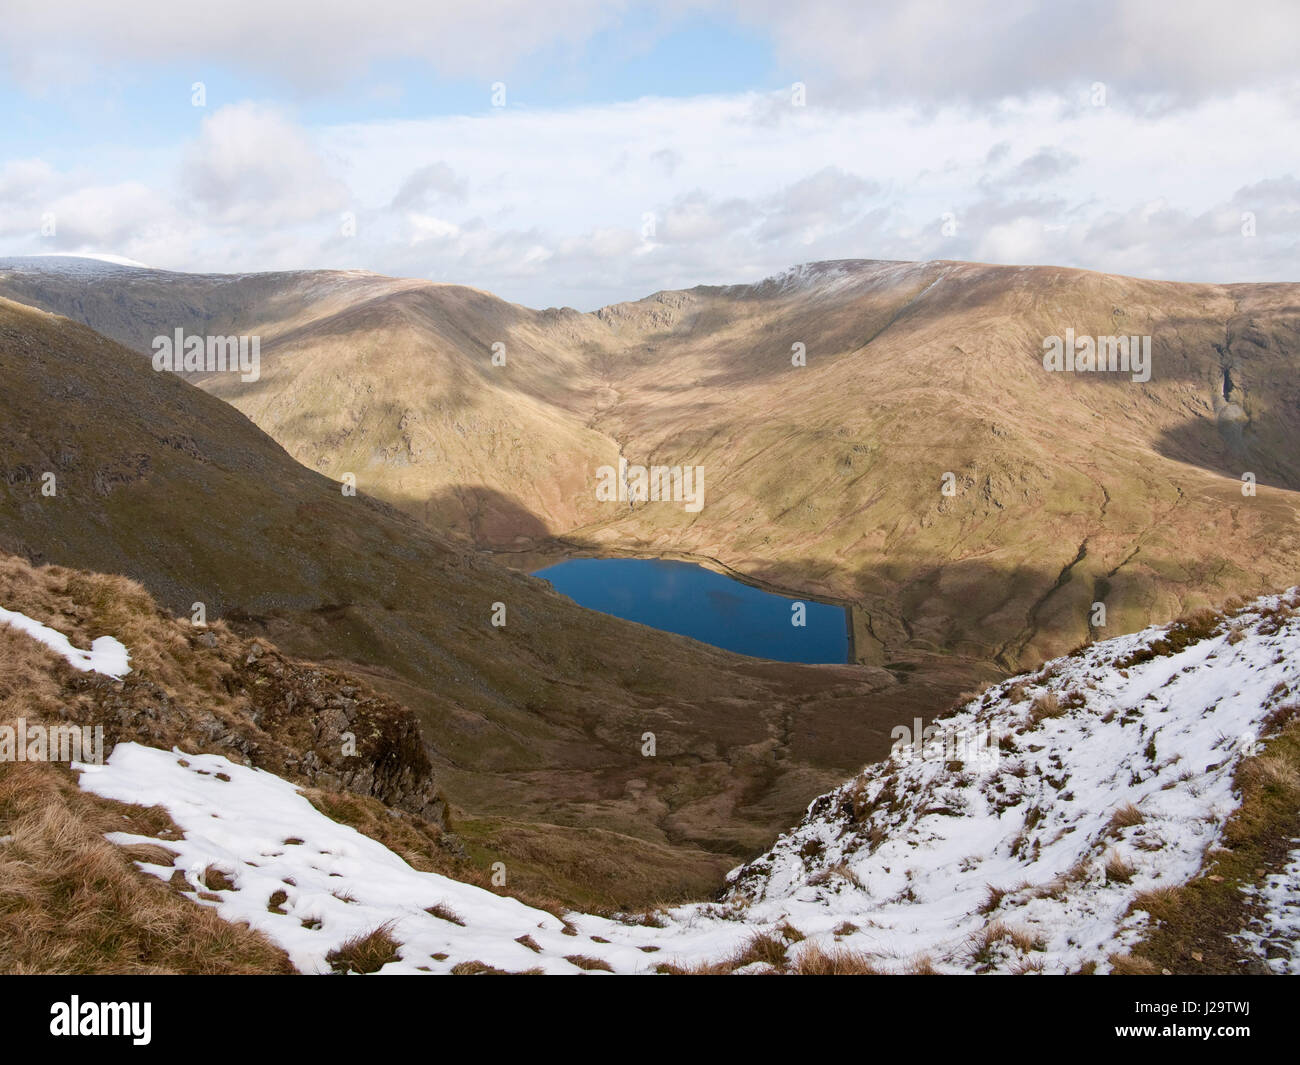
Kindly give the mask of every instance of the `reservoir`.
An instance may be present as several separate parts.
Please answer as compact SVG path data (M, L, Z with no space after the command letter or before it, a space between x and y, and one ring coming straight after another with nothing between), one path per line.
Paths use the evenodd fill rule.
M549 581L557 591L587 608L688 637L741 654L773 660L808 663L846 663L850 658L848 609L805 599L795 600L760 589L691 563L665 560L621 558L570 559L537 571L534 575ZM792 625L794 603L804 604L804 625Z

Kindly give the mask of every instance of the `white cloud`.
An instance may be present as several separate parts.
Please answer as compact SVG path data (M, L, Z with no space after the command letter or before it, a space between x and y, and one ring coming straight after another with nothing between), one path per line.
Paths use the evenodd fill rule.
M487 0L456 4L425 0L367 0L364 6L324 1L307 5L291 0L233 0L177 6L174 0L132 0L129 9L97 0L6 0L3 45L11 73L34 89L92 77L95 68L188 60L197 73L214 61L309 89L321 89L362 73L384 60L419 60L443 75L496 78L524 57L549 46L575 46L619 18L626 4L604 0Z
M456 4L427 0L370 0L362 7L331 0L305 5L294 0L235 0L187 5L180 15L173 0L132 0L128 10L97 0L7 0L0 52L11 74L34 90L55 89L133 66L178 65L195 73L218 64L297 91L319 92L405 62L421 65L433 76L478 78L486 85L526 68L534 75L566 56L576 61L596 35L622 27L640 52L691 14L733 20L767 37L783 70L807 84L810 106L889 102L984 103L1010 96L1086 91L1097 80L1106 84L1112 106L1182 105L1220 94L1297 82L1294 52L1300 33L1300 6L1286 0L1150 0L1090 0L1051 3L1040 0L751 0L658 0L649 20L632 0L484 0ZM393 93L397 87L383 80L368 92Z
M254 103L242 103L221 108L203 120L198 140L187 148L183 166L183 183L197 204L221 223L272 226L296 223L342 209L348 202L347 190L305 132L280 113Z
M869 4L835 0L733 0L737 17L768 32L794 76L808 84L809 104L893 101L984 102L1042 92L1065 93L1103 82L1112 106L1192 103L1214 95L1296 81L1295 43L1300 37L1300 7L1291 0L1238 0L1228 8L1216 0L1099 0L1047 3L1037 0L890 0Z

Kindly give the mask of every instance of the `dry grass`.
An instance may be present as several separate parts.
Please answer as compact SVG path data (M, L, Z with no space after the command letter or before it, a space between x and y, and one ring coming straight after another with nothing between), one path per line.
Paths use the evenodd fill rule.
M1012 893L1010 889L1001 888L988 883L985 898L978 911L982 914L990 914L998 908L1006 896Z
M399 960L399 943L392 935L392 925L390 921L368 932L352 937L326 955L326 960L335 973L350 973L367 974L376 972L388 963Z
M879 971L863 953L842 948L825 948L817 944L812 944L801 949L790 970L797 975L878 975Z
M775 969L785 968L787 958L788 942L776 936L757 932L730 960L731 969L737 969L755 963L763 963Z
M1136 871L1134 866L1116 852L1112 851L1108 856L1104 868L1106 881L1112 883L1129 883Z
M459 926L464 927L466 923L460 916L444 904L439 903L426 908L426 912L435 917Z
M701 962L691 966L684 966L669 962L659 963L655 969L656 973L662 975L694 976L727 975L733 971L729 960L715 962Z
M1225 620L1223 613L1210 609L1203 609L1181 618L1170 625L1162 636L1155 639L1146 647L1137 649L1113 664L1118 669L1123 669L1164 656L1174 655L1194 644L1213 635Z
M577 954L565 956L565 960L585 971L598 971L613 972L612 967L605 960L584 955Z
M1026 930L1009 926L1001 921L994 921L969 937L967 950L972 960L978 968L987 968L998 962L1003 944L1021 955L1042 951L1046 947L1042 941Z
M1146 958L1130 954L1111 954L1108 959L1112 967L1113 975L1158 975L1161 971L1159 967Z
M452 975L513 975L506 970L499 969L477 960L458 963L451 970Z
M1136 805L1130 802L1116 808L1108 822L1108 831L1112 834L1116 833L1125 828L1138 826L1145 822L1145 816Z
M1047 692L1037 697L1032 704L1029 712L1030 726L1036 726L1044 720L1063 716L1066 711L1055 692Z
M128 853L103 839L106 832L125 831L153 835L165 833L164 812L110 803L79 791L70 771L56 765L0 764L0 824L12 840L0 848L0 972L13 973L118 974L155 973L244 974L293 972L285 953L246 926L225 921L209 908L197 905L168 884L133 867L130 857L163 865L163 848Z

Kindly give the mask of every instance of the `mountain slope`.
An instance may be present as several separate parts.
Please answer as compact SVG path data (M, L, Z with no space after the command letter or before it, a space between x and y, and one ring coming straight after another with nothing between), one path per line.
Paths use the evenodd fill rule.
M1224 827L1241 803L1239 769L1260 743L1300 724L1300 594L1286 596L1267 597L1228 617L1206 612L1172 626L1099 643L1040 671L999 685L949 718L927 743L874 767L811 805L805 820L765 855L732 874L728 899L757 915L779 910L802 928L827 928L844 918L860 927L840 939L877 960L925 954L936 964L988 970L1040 964L1053 971L1112 966L1111 956L1135 948L1145 930L1148 901L1192 878L1225 840ZM973 755L955 739L991 731L994 745ZM1300 797L1291 766L1290 798Z
M1296 520L1300 494L1300 312L1295 284L1203 285L1158 282L1054 268L857 260L804 266L758 284L674 291L588 313L520 308L475 290L359 274L279 274L229 278L114 269L71 280L28 259L0 263L0 292L80 318L146 353L150 337L179 329L262 334L263 378L247 384L231 374L199 377L200 385L239 407L302 462L335 478L352 471L363 488L436 528L467 535L524 566L558 553L631 553L693 557L773 586L854 604L860 659L880 665L934 652L1013 670L1097 636L1132 630L1217 601L1286 584L1300 543ZM706 470L706 506L697 514L676 505L598 503L596 470L622 454L630 463L699 464ZM1045 372L1043 337L1150 335L1152 376ZM493 343L505 343L506 366L491 365ZM1094 602L1106 603L1106 626L1092 624ZM1259 483L1254 497L1241 494L1245 472ZM790 365L796 344L808 364Z
M567 894L588 904L634 904L711 889L736 859L758 851L815 794L860 762L887 749L895 702L928 714L972 681L940 663L926 685L903 685L888 671L762 663L581 609L537 580L497 566L366 495L344 496L339 485L299 465L239 412L78 324L17 304L0 301L0 549L30 560L131 576L171 611L188 619L196 602L246 635L266 637L289 654L345 669L417 714L442 787L457 810L466 844L486 866L504 851L531 866L537 889ZM600 876L583 872L593 837L601 842ZM640 754L646 730L658 735L657 758ZM490 624L496 601L509 611L504 628Z
M229 918L246 921L287 951L300 971L320 972L370 959L366 972L891 971L1006 972L1150 971L1128 953L1157 928L1150 914L1193 877L1224 882L1243 829L1272 795L1295 811L1300 795L1300 595L1294 589L1225 615L1206 612L1169 627L1106 641L993 688L946 719L918 746L876 765L810 805L806 817L766 854L734 871L722 902L680 906L638 918L549 913L433 873L418 872L382 846L328 820L284 782L213 756L192 759L131 744L119 746L105 768L85 770L80 785L96 796L171 810L184 837L167 843L177 860L141 868L164 880L179 870L218 867L226 879L215 893L184 879L178 889ZM1274 913L1290 866L1232 878L1223 889L1236 896L1236 955L1223 972L1261 963L1259 922L1247 926L1254 883L1266 883ZM1271 947L1295 948L1295 926L1283 921L1263 926ZM1209 937L1189 939L1180 967L1223 945ZM160 842L140 833L116 833L112 841L137 848ZM956 742L988 729L992 745L975 752Z

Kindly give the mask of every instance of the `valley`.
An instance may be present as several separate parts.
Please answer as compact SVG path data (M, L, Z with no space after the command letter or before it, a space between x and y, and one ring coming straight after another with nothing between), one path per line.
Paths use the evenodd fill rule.
M238 636L351 675L414 715L447 813L446 844L479 871L507 862L520 889L583 910L627 910L711 896L726 873L763 851L820 794L888 754L899 722L930 721L994 683L1073 648L1292 583L1300 536L1300 400L1294 372L1300 321L1292 285L1191 286L1052 269L850 261L807 265L757 284L669 292L589 313L521 308L472 289L363 274L174 275L132 266L3 260L0 269L0 366L10 384L0 399L0 550L29 562L130 576L179 619L201 606ZM702 565L704 575L849 614L843 665L749 657L579 606L529 574L578 559ZM1039 340L1067 320L1092 336L1124 331L1152 336L1151 380L1044 372ZM259 337L260 373L155 373L149 355L153 336L180 333ZM702 470L698 509L672 485L688 468ZM643 490L634 486L631 454L648 469ZM601 469L615 471L614 492L599 493Z

